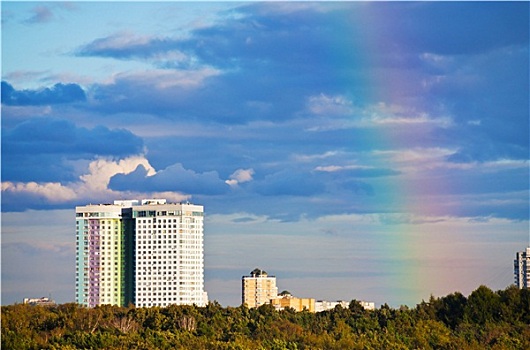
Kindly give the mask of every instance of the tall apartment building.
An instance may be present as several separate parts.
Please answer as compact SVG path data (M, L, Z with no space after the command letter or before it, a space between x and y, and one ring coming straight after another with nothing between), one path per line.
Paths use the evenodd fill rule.
M277 298L278 293L278 289L276 286L276 276L270 276L263 270L256 268L250 274L250 276L242 276L242 303L247 305L248 308L258 307L264 304L268 304L273 299Z
M141 205L132 207L136 233L135 248L135 286L134 293L136 306L166 306L172 304L195 304L203 307L207 302L207 297L204 291L203 223L203 206L188 204L170 204L163 200L145 200Z
M530 288L530 247L527 247L525 251L517 252L516 257L514 261L514 271L515 283L517 287L521 289L526 288Z
M124 305L133 302L137 307L150 306L166 306L172 304L195 304L201 307L207 303L207 295L204 290L203 223L203 207L198 205L177 203L168 203L161 198L141 201L114 201L114 204L99 204L76 207L76 303L90 307L103 304Z
M101 204L76 207L76 294L75 301L79 304L91 307L103 304L124 305L131 301L132 295L125 289L126 264L128 269L132 269L132 255L130 251L126 254L125 247L127 243L131 245L133 238L131 230L126 230L126 220L122 219L122 213L133 203L122 201L115 201L114 204Z

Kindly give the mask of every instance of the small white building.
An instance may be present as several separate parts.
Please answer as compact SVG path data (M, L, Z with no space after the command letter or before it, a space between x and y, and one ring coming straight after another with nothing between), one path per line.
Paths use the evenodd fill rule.
M56 305L55 301L47 297L43 297L39 298L24 298L23 301L24 304L34 305L45 306L52 306Z
M339 305L343 308L348 308L350 303L351 302L339 300L340 301L331 301L317 300L315 303L315 312L320 312L333 309L337 306ZM366 310L375 310L375 302L359 301L360 305Z

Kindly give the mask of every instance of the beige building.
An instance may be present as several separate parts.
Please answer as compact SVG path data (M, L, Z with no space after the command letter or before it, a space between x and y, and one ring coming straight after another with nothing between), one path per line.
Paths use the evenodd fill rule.
M288 307L293 309L298 312L302 311L305 309L310 312L315 312L315 299L311 298L298 298L293 296L288 292L282 292L277 298L270 301L273 306L278 310L282 310Z
M276 286L276 276L270 276L263 270L256 268L250 274L250 276L242 276L242 303L247 305L247 307L252 308L261 306L261 305L270 303L271 299L277 298L278 290Z

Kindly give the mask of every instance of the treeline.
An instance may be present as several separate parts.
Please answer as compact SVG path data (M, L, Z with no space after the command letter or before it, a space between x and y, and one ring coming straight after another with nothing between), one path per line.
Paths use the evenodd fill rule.
M253 310L245 307L223 307L216 302L210 303L206 307L178 306L144 308L105 306L89 309L73 304L65 304L52 307L31 306L20 304L1 307L1 349L233 349L530 349L530 290L512 287L495 292L482 285L467 297L457 292L443 297L421 302L414 308L402 307L396 310L385 305L374 311L365 311L357 301L352 301L348 308L337 307L332 310L318 313L298 312L291 310L277 311L269 304Z

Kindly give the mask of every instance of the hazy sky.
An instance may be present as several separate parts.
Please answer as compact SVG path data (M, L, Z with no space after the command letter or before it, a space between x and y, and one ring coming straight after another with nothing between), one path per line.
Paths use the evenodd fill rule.
M74 300L75 230L74 206L124 199L166 198L172 201L188 200L205 206L205 285L210 298L225 305L240 305L241 276L258 267L276 276L280 291L286 289L296 296L330 300L366 300L398 306L458 291L467 294L482 284L502 290L513 282L513 257L529 243L529 3L425 2L419 3L343 2L253 3L115 2L2 2L2 161L2 304L21 302L22 298L50 295L60 303Z

